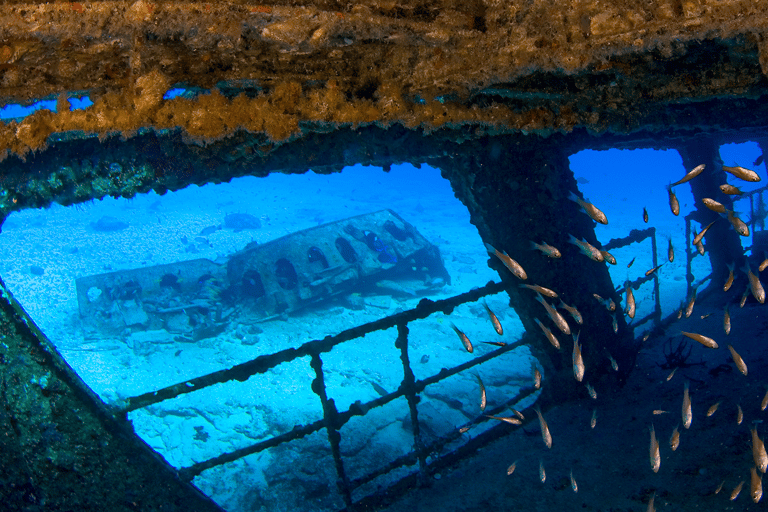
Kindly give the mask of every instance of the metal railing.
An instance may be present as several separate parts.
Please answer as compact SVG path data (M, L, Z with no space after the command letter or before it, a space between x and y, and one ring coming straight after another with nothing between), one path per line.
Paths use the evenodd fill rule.
M439 372L421 380L415 378L409 357L409 323L426 318L437 312L449 314L458 306L504 291L505 285L499 282L490 282L485 286L447 299L436 301L422 299L415 308L343 331L335 335L307 342L300 346L261 356L247 362L128 399L119 412L123 414L217 384L236 380L243 382L253 375L266 373L280 364L308 356L315 376L310 389L320 398L324 418L307 424L295 425L290 431L177 470L181 478L189 482L204 471L289 442L326 429L337 474L337 486L347 508L353 506L352 491L380 476L402 467L418 464L419 480L424 482L430 478L429 466L452 453L444 454L428 463L426 459L463 435L464 429L489 419L481 415L426 444L420 434L420 424L417 406L420 394L429 386L502 355L524 344L523 340L511 343L450 368L442 368ZM338 345L392 327L398 328L394 344L400 355L404 375L398 390L364 403L356 402L344 411L337 410L334 401L327 396L322 356ZM342 436L340 430L353 416L362 416L372 409L385 405L400 397L407 399L413 436L413 450L364 475L352 480L348 478L345 468L345 461L340 448ZM497 407L484 411L490 415L496 415L511 405L534 393L533 386L523 388L518 394ZM484 436L485 444L507 431L500 424L485 432L497 431L497 435Z
M652 267L658 267L656 229L654 226L643 230L631 230L628 236L622 238L610 240L603 248L607 251L628 246L634 243L639 243L649 238L651 239L652 253ZM654 304L654 310L649 314L632 323L633 328L639 327L645 323L653 320L656 326L660 324L662 315L660 297L660 284L657 271L652 274L640 277L634 281L630 281L630 285L633 290L638 290L640 286L650 281L653 281L655 303ZM615 289L618 293L623 287L623 285Z

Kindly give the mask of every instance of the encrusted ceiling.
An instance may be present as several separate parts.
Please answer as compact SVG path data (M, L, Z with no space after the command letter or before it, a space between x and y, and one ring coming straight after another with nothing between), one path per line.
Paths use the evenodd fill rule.
M668 107L721 98L758 98L766 92L768 14L766 2L717 0L673 1L428 1L369 0L353 3L328 0L281 3L246 1L216 2L136 1L5 2L0 9L0 97L3 101L28 103L43 98L58 98L58 112L42 111L22 121L0 126L0 149L20 156L45 148L56 131L129 137L142 128L179 128L191 143L210 143L242 130L278 144L311 132L347 126L402 124L405 128L479 127L482 132L533 132L545 135L585 127L593 133L622 133L691 122L669 112ZM95 103L87 109L70 111L67 98L88 94ZM164 101L165 91L178 85L198 93ZM691 119L700 125L713 124L711 119Z

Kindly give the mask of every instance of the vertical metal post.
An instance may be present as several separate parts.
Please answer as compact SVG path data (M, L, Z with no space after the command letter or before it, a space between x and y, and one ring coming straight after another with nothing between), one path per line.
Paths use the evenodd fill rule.
M423 450L423 442L420 435L417 404L419 400L418 396L415 392L415 377L409 362L408 347L408 337L409 329L405 323L397 323L398 334L396 342L396 347L400 350L404 373L402 388L409 405L414 441L414 448L418 454L418 458L420 471L420 481L422 485L428 485L429 481L426 460L426 456Z
M691 247L691 231L690 220L686 215L685 220L685 242L686 264L686 297L690 297L692 293L692 284L693 280L692 269L692 263L693 255Z
M344 500L346 507L351 507L352 503L351 491L348 478L346 476L340 451L340 434L337 427L338 423L337 419L338 413L333 399L328 399L326 389L322 367L322 361L318 353L312 353L311 358L311 366L315 372L315 378L312 383L311 388L320 398L322 404L325 426L327 432L338 477L337 482L337 487Z
M654 320L657 326L660 324L662 316L660 298L660 285L658 271L654 273L654 289L655 303ZM655 227L651 227L652 255L652 269L658 265L656 230Z

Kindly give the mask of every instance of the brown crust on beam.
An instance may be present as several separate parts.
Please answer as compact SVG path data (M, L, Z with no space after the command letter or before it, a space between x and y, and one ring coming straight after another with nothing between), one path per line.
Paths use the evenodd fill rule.
M44 147L49 133L79 130L104 136L117 131L128 137L141 127L181 127L196 143L218 140L241 128L282 142L301 133L301 122L312 121L335 127L376 123L384 128L392 123L429 129L470 124L490 126L495 131L535 132L544 135L583 126L598 134L608 130L626 133L642 128L644 113L684 101L698 101L727 96L757 97L766 93L766 33L768 20L752 2L740 1L714 7L691 2L626 5L617 1L558 8L554 16L549 6L493 1L446 2L435 4L371 0L353 5L330 1L304 5L248 2L110 1L35 3L11 2L0 6L0 99L25 103L46 97L59 97L59 112L67 110L66 95L89 94L96 104L86 110L54 115L41 112L19 124L12 123L0 129L0 149L21 155ZM222 89L190 99L162 100L164 92L177 83L198 90Z

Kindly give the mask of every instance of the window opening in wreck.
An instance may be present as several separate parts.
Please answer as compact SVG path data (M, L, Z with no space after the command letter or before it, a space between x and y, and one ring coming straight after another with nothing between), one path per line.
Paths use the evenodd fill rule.
M632 230L641 231L655 227L656 261L654 265L651 237L609 251L617 261L617 265L608 265L611 278L615 287L623 290L626 280L636 281L656 265L663 264L656 274L659 278L661 319L679 310L688 295L686 276L686 215L696 208L690 186L687 182L674 188L680 207L680 215L676 216L671 212L666 188L674 177L683 177L687 171L678 152L674 150L657 151L649 149L627 150L612 149L605 151L585 150L570 156L570 165L584 198L598 206L607 216L609 225L596 225L596 236L604 246L612 240L626 238ZM635 319L641 319L653 314L655 307L654 282L650 280L640 285L634 292L637 308ZM712 270L709 258L694 256L691 261L694 289L702 285L706 286ZM653 327L653 321L639 327L636 335ZM675 254L674 261L669 262L668 251L670 240ZM700 231L703 226L690 220L690 229ZM649 222L644 221L644 208Z
M507 411L525 385L530 390L532 357L526 346L518 344L524 328L498 284L499 276L487 266L488 255L468 213L437 169L405 165L383 170L356 166L335 174L273 175L187 189L161 196L151 193L128 200L108 198L69 208L58 206L12 213L2 226L2 275L10 290L86 383L107 403L125 410L138 435L193 483L229 510L269 510L270 502L290 510L334 510L417 471L496 424L480 414L479 381L487 383L489 411ZM479 287L483 300L504 325L503 338L495 334L484 305L475 299L456 306L452 314L415 312L420 300L448 300ZM400 313L409 315L404 331L395 326L355 329ZM338 444L326 430L323 417L335 408L341 416ZM346 467L347 494L337 495L336 454ZM461 328L476 344L473 355L464 349L451 324ZM313 466L296 475L294 468L307 459L331 461L319 470ZM243 370L243 365L261 356L265 370ZM536 397L522 395L521 410ZM71 235L65 243L56 235L65 230ZM308 346L303 355L287 350Z

